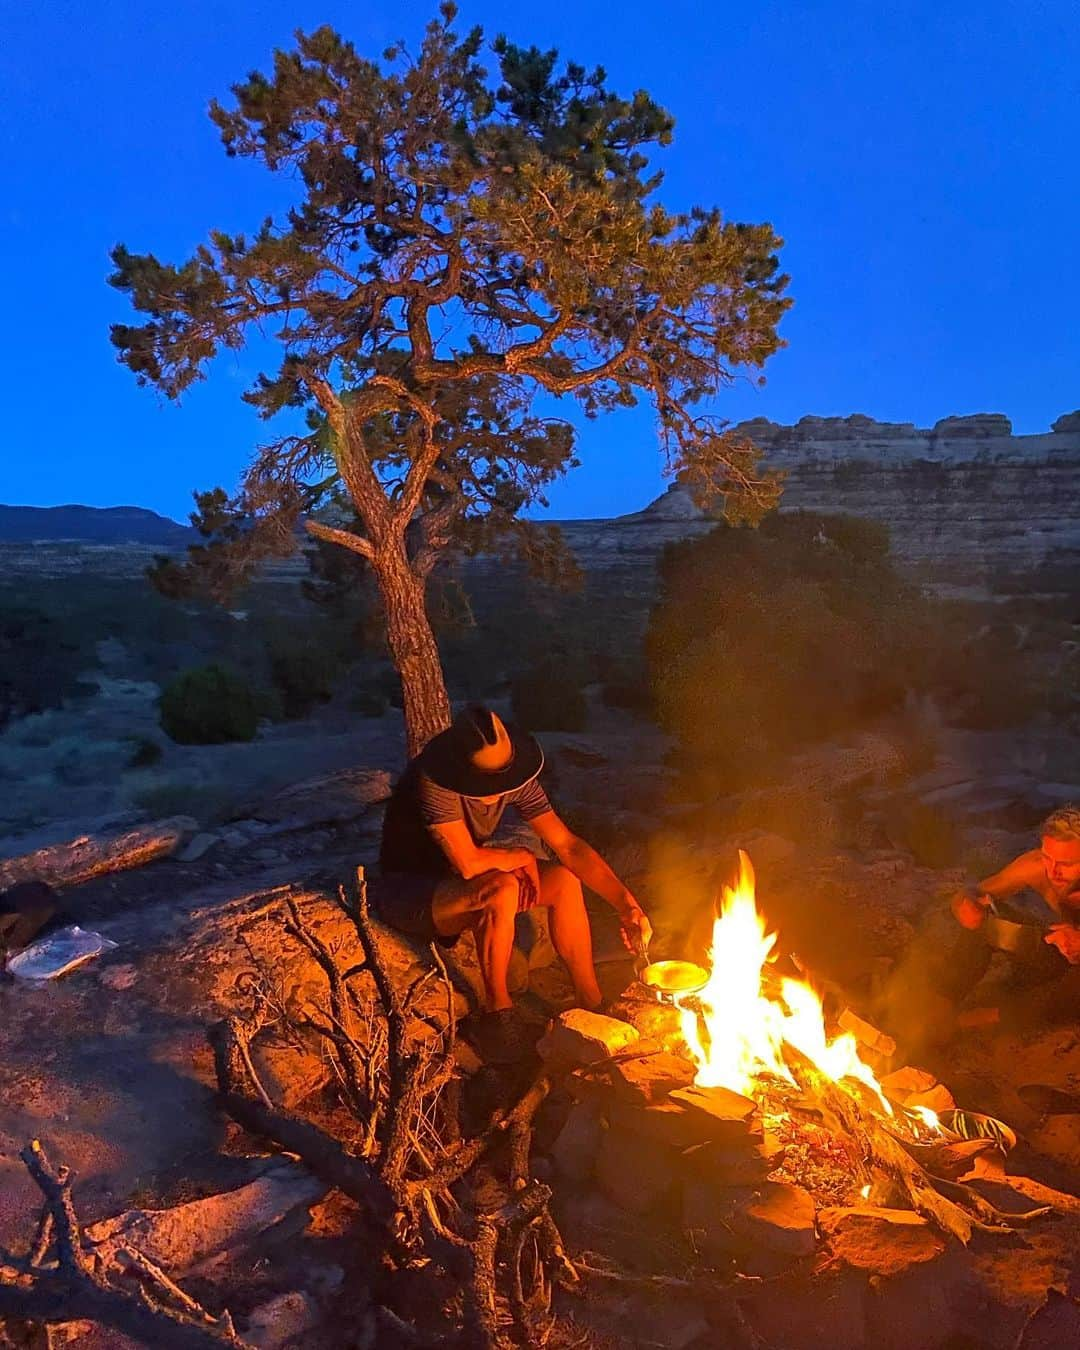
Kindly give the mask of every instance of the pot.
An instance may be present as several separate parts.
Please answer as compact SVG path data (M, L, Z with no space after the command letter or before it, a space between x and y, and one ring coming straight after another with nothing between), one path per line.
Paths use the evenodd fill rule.
M1026 961L1037 959L1044 952L1047 924L1038 916L1017 907L1010 907L999 901L994 903L987 914L983 926L984 937L990 946Z
M680 960L662 960L645 965L638 973L638 979L659 1002L675 1003L679 998L699 993L708 982L710 972L697 964Z

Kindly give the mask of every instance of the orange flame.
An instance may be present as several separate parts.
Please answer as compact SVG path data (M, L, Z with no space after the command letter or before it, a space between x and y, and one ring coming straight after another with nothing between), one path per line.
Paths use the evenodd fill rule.
M725 886L720 912L714 924L709 979L698 997L701 1011L681 1007L681 1030L697 1069L696 1082L703 1086L723 1086L750 1097L762 1075L793 1082L781 1050L785 1043L797 1048L827 1077L837 1080L847 1077L857 1078L875 1093L885 1114L893 1113L871 1069L858 1056L856 1039L848 1033L827 1041L821 1002L814 990L802 980L783 979L779 999L768 998L763 990L763 971L776 943L756 905L754 871L747 853L739 851L739 878L734 888Z

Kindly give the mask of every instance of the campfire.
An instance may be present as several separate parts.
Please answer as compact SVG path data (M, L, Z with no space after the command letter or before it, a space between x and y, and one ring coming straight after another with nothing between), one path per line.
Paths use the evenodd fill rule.
M923 1223L934 1254L943 1235L967 1243L975 1230L1007 1231L1045 1211L1005 1216L961 1178L971 1178L991 1164L997 1168L1016 1139L1007 1125L957 1108L948 1090L922 1069L894 1066L895 1043L848 1008L829 1012L810 979L780 973L776 940L758 906L750 857L740 852L736 884L724 888L713 929L707 969L698 971L688 963L666 963L671 978L648 988L651 966L613 1009L618 1022L579 1012L564 1014L541 1048L553 1065L577 1060L566 1081L580 1105L600 1114L606 1130L595 1160L596 1175L613 1199L643 1211L652 1200L682 1189L684 1228L704 1226L723 1244L739 1229L791 1255L806 1255L838 1223L875 1217L884 1223Z

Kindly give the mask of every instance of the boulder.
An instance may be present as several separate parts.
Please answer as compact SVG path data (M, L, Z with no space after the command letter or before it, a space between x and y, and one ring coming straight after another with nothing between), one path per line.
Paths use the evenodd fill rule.
M551 1155L559 1175L573 1182L586 1182L591 1176L606 1132L599 1107L594 1102L580 1101L572 1105L565 1122L551 1149Z
M537 1049L544 1060L566 1065L584 1065L613 1056L640 1040L639 1033L627 1023L582 1009L570 1009L560 1014L550 1029L538 1044Z
M602 1135L595 1165L596 1180L604 1194L627 1213L643 1214L655 1208L674 1188L677 1182L678 1153L670 1148L644 1141L640 1135L614 1124Z
M944 1242L924 1218L911 1211L886 1208L856 1207L830 1207L819 1212L818 1219L823 1237L827 1238L834 1254L851 1267L884 1276L894 1276L915 1265L935 1259L944 1249Z

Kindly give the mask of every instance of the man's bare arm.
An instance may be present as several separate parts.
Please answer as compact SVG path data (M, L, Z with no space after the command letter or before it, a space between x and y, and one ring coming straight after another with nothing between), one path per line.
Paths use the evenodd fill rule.
M995 899L1009 897L1028 888L1037 888L1043 876L1043 869L1039 850L1033 849L1015 859L999 871L977 883L976 890L979 896L985 895Z
M632 928L647 942L651 937L651 925L634 896L594 848L570 830L554 811L548 811L528 822L562 864L583 883L609 903L619 915L624 931Z
M529 850L521 848L506 849L481 847L477 845L463 820L428 826L429 832L441 848L454 870L467 881L485 872L495 870L508 872L526 870L537 881L536 859Z

